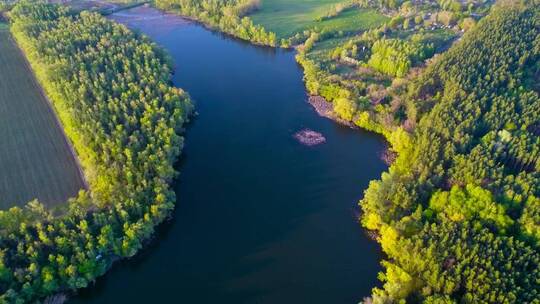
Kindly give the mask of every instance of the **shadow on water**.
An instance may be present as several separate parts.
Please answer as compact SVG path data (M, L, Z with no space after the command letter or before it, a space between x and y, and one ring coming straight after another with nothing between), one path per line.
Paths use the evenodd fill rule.
M182 172L173 187L177 195L177 205L172 220L158 227L155 239L133 259L119 262L93 286L82 291L69 303L147 303L151 302L220 303L358 303L377 283L380 254L377 244L367 239L355 218L356 205L369 181L378 177L386 167L377 157L384 146L382 139L370 133L349 129L317 116L306 100L301 71L295 61L293 52L253 46L211 31L176 16L164 15L154 9L138 8L112 18L146 34L168 51L175 63L174 84L188 91L197 104L198 115L187 128L184 153L176 167ZM306 127L321 133L327 138L324 144L308 147L298 143L292 135Z

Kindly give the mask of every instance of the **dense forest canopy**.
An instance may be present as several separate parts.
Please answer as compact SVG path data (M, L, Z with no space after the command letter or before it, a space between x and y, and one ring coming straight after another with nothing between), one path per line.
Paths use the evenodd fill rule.
M364 226L379 231L381 244L389 260L383 263L387 271L381 277L384 283L383 289L374 289L373 303L390 303L408 300L430 303L540 303L540 154L539 128L540 124L540 92L532 83L538 82L538 71L540 56L540 9L530 3L501 3L457 44L434 63L409 86L408 96L420 111L425 112L409 142L402 145L398 158L381 180L372 182L361 203L365 213L362 219Z
M0 303L30 302L59 291L84 287L107 269L116 258L132 256L152 233L155 225L163 221L174 207L175 195L168 185L176 173L173 167L182 147L182 127L193 107L186 93L170 86L171 68L163 52L146 38L95 13L83 12L79 14L72 13L65 7L22 0L9 12L13 35L26 54L37 76L54 105L69 137L77 151L90 187L90 192L83 192L69 203L61 216L55 217L39 203L31 203L25 208L14 208L0 213Z

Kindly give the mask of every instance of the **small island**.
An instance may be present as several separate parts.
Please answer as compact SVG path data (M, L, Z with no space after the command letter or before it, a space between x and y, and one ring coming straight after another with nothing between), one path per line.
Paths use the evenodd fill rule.
M327 140L326 139L321 133L308 129L304 129L300 131L299 131L294 134L294 138L295 138L301 143L304 145L309 146L313 146L318 145L323 143Z

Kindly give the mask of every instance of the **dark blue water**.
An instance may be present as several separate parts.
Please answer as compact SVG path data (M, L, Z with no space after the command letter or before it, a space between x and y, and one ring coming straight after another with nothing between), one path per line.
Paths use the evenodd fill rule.
M174 84L188 91L196 102L199 115L187 129L184 153L178 165L181 174L174 187L179 199L173 221L163 226L150 246L132 260L119 263L93 287L83 291L71 302L76 303L357 303L377 284L380 254L377 244L366 237L355 217L356 204L370 180L379 177L385 166L378 158L384 144L382 139L369 133L340 126L316 114L306 101L301 69L295 62L293 52L256 47L212 32L174 16L163 16L152 9L138 8L112 17L145 33L166 49L173 58L176 68ZM309 128L323 134L327 138L324 144L308 147L298 143L292 134L304 128Z

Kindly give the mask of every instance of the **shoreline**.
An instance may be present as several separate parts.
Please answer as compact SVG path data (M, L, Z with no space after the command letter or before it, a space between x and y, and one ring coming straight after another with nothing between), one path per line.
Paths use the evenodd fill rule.
M334 110L333 111L332 103L328 101L323 97L319 95L309 95L308 93L308 97L307 101L313 108L319 116L324 117L333 121L341 125L346 126L352 129L361 129L357 126L350 121L347 121L338 117Z
M162 16L170 15L177 16L187 21L198 25L214 33L220 34L232 39L257 47L291 51L298 53L300 48L303 44L286 47L279 45L274 46L263 44L240 38L230 33L223 31L216 27L206 23L194 17L185 15L178 11L162 9L156 6L152 3L147 3L147 5L134 7L127 9L143 9L152 8L162 13ZM304 87L307 97L307 101L313 108L319 116L329 119L340 125L359 130L360 129L370 132L374 132L375 131L364 128L357 125L352 121L348 121L338 117L336 113L333 109L333 103L328 101L323 97L319 95L314 95L310 94L304 82ZM304 74L304 67L297 59L296 62L301 68ZM386 136L382 133L376 132L375 133L380 135L387 140Z
M228 37L242 42L247 43L253 46L260 47L276 49L286 49L284 50L294 49L293 47L285 48L278 44L274 46L266 44L260 43L245 39L239 37L231 33L221 30L217 27L204 22L194 17L183 14L179 11L169 10L163 9L156 6L152 3L148 3L149 5L145 8L151 7L165 14L170 14L175 16L179 16L181 18L191 22L195 23L212 32L224 35Z
M308 92L305 81L303 81L304 89L307 97L306 101L319 116L330 120L339 125L347 127L354 130L361 130L374 133L382 137L386 143L386 148L380 152L378 156L389 168L395 160L396 154L392 151L392 147L387 135L382 132L378 132L357 125L352 121L347 121L338 117L336 113L333 109L333 104L320 95L313 95ZM232 34L221 31L195 18L159 8L152 4L151 7L165 14L172 14L199 25L208 30L217 33L241 42L250 44L251 46L275 49L281 49L294 51L298 55L299 49L305 44L301 44L285 48L279 45L274 47L268 45L260 44L240 38ZM379 231L375 230L371 230L360 224L363 233L371 240L380 245L381 245ZM305 76L305 68L296 58L295 60L302 70L303 76ZM361 217L357 217L356 222L361 224ZM359 200L358 206L361 205Z
M103 274L95 278L85 288L72 289L64 290L57 294L51 296L51 300L60 300L67 301L71 298L77 297L83 290L90 289L94 287L99 277L103 278L110 274L111 270L125 262L129 262L146 251L151 250L153 246L161 236L159 229L167 228L168 225L175 220L173 210L163 221L154 226L154 231L150 237L142 241L142 245L133 257L126 257L114 256L111 260ZM241 43L248 43L250 46L277 49L289 50L298 52L297 47L284 48L280 46L274 47L262 44L258 44L251 41L240 38L226 32L223 32L218 29L192 17L187 16L155 7L155 5L147 5L130 8L126 10L137 9L146 10L144 9L152 8L160 12L161 17L165 18L168 15L181 18L213 33L218 34ZM362 128L356 125L351 121L347 121L339 118L333 109L333 103L328 101L324 97L317 95L310 95L307 90L305 82L303 82L302 86L306 95L306 100L319 116L329 119L338 124L356 130L360 129L380 135L380 134L367 129ZM360 226L361 232L371 241L375 241L380 247L380 241L375 231ZM114 19L114 13L106 16L106 18L124 26L126 25ZM192 121L191 118L184 126L184 130L188 129ZM304 74L304 68L296 59L295 61L300 67ZM195 111L189 116L194 118L198 115ZM171 71L171 75L176 73L176 65ZM359 223L359 217L355 217L354 222ZM64 303L59 301L53 303L56 304ZM180 161L180 158L175 161Z

